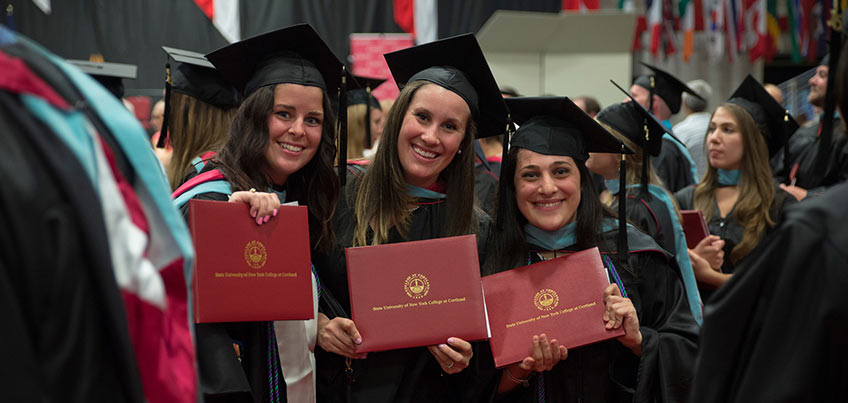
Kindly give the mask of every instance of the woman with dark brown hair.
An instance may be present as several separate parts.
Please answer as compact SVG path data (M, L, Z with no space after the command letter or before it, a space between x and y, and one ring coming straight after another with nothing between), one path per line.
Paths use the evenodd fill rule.
M269 222L281 202L296 202L307 207L311 253L327 252L335 242L331 219L339 190L338 178L333 167L336 154L335 137L335 120L329 94L336 94L343 85L343 66L311 27L301 24L268 33L232 44L206 56L245 96L233 121L228 138L214 159L175 192L175 204L184 205L190 199L248 201L257 224ZM315 395L313 351L317 334L316 320L301 321L198 324L196 328L199 372L201 385L206 401L314 401ZM320 293L313 278L313 306L316 312Z
M723 264L717 265L714 257L718 251L695 248L693 256L693 266L708 264L714 270L696 270L704 301L717 288L727 281L737 265L754 250L764 237L779 221L786 206L795 201L773 182L768 159L783 145L784 141L798 126L754 78L749 75L727 102L717 108L712 115L705 140L709 166L704 178L698 186L683 189L676 194L681 209L696 209L702 211L711 233L725 241Z
M473 36L469 34L387 54L386 59L396 81L404 86L388 116L377 154L370 164L351 167L348 184L339 202L334 221L339 246L328 258L328 263L317 265L324 287L338 299L339 310L320 312L317 356L319 401L404 402L419 401L448 402L461 401L471 389L468 367L473 355L472 344L456 337L447 338L442 345L357 354L354 347L363 341L354 322L344 316L350 309L347 273L343 247L367 246L470 234L486 234L488 217L474 206L473 141L479 130L488 135L502 134L506 127L506 108L480 48ZM484 239L478 238L478 245L485 245Z

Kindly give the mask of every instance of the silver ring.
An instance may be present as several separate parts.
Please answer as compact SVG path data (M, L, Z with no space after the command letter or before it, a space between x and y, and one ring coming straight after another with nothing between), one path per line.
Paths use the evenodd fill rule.
M449 369L453 368L454 364L454 362L452 361L450 362L445 366Z

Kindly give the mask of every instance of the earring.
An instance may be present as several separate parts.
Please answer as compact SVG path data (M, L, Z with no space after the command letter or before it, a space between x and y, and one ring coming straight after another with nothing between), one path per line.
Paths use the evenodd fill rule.
M462 154L462 150L458 150L457 153L458 154Z

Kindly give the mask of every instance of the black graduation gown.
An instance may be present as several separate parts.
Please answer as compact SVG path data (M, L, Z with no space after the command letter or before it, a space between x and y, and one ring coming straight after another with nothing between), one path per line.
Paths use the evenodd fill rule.
M653 238L659 246L671 254L674 254L676 250L672 222L665 204L661 201L649 194L643 196L638 188L634 189L628 189L628 198L626 206L626 216L628 221L641 229ZM616 198L610 208L614 211L618 212L618 198Z
M714 214L707 224L710 234L718 236L726 242L723 249L725 256L721 271L728 274L734 273L736 265L745 261L748 257L743 258L739 263L735 264L731 261L730 256L732 250L742 239L745 227L735 218L735 207L723 218L719 216L717 203L713 202ZM770 217L776 223L775 227L779 224L787 207L796 203L795 198L775 185L775 197L769 210ZM695 186L690 186L676 193L675 196L681 209L694 210L694 196ZM714 292L714 290L701 289L702 301L707 301ZM763 239L773 229L767 227Z
M468 369L453 375L445 374L436 360L426 347L368 353L367 359L352 360L353 377L352 396L354 402L455 402L464 401L475 383L469 379L475 375ZM350 312L349 295L344 248L351 246L356 222L353 207L360 179L351 173L348 177L346 188L342 190L333 221L338 246L327 256L316 260L316 269L323 282L322 287L335 297L345 312ZM317 402L346 402L347 379L345 373L345 357L324 351L318 346L315 350L317 370ZM424 200L413 213L408 233L404 239L394 228L390 234L389 243L430 239L440 237L445 211L445 204L434 200ZM477 211L479 234L488 234L489 219L482 211ZM478 252L485 246L485 235L478 235ZM333 313L324 311L331 319Z
M845 358L845 341L848 337L848 308L844 301L848 280L846 246L848 242L848 209L848 184L842 184L832 188L821 197L806 201L789 210L784 221L762 245L738 267L737 272L714 296L705 309L705 319L691 398L691 402L833 402L845 400L844 384L848 376L848 362Z
M685 402L688 396L697 346L699 328L690 311L683 286L674 261L648 235L628 226L628 239L630 254L627 264L631 269L627 270L615 253L610 256L636 309L643 337L641 358L636 356L615 339L569 350L567 359L559 363L550 371L531 376L529 388L518 387L496 400L508 402L537 402L539 394L539 376L544 378L545 402ZM616 245L617 229L604 234L603 239L609 245ZM533 263L541 260L534 252L530 257ZM487 358L494 367L490 352ZM495 379L503 374L496 370Z
M130 339L124 305L113 272L99 199L80 162L58 137L24 108L16 95L0 90L0 149L4 150L0 163L0 241L0 315L3 319L0 343L5 350L0 364L0 401L17 402L53 401L72 402L143 402L145 398Z
M663 144L659 155L655 157L651 157L651 162L658 176L669 191L673 193L693 183L692 173L690 163L680 150L673 140L663 139Z
M268 362L269 339L268 334L268 322L235 322L231 323L207 323L195 325L196 345L200 389L206 402L253 402L257 403L270 401L270 388ZM210 192L197 195L192 199L220 201L228 201L228 194ZM286 402L286 385L280 369L277 370L280 400ZM188 218L188 202L180 208L184 216ZM214 163L204 166L203 173L218 167ZM241 362L235 352L234 343L240 346ZM188 180L198 173L189 175ZM279 360L278 356L272 359Z
M786 148L789 154L788 159L790 168L796 162L803 151L815 141L820 125L813 125L798 129L788 140ZM770 164L775 177L777 181L782 183L789 173L785 170L784 163L784 148L782 147L770 160Z
M848 180L848 135L841 124L834 123L832 138L829 146L821 143L821 137L816 137L815 141L803 150L797 161L798 168L795 176L796 180L795 185L808 190L808 194L813 195L821 194L829 187L841 182ZM817 173L815 165L824 159L825 168L823 172Z
M498 187L498 178L496 174L489 170L481 163L475 163L475 181L474 188L475 198L478 206L491 216L494 212L495 200Z

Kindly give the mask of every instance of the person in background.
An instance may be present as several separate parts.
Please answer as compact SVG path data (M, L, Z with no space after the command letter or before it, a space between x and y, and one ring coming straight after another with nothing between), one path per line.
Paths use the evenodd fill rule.
M816 74L809 79L810 90L808 102L819 109L822 114L819 119L819 124L801 128L789 140L789 166L783 166L772 160L772 167L776 166L775 175L781 183L781 188L791 194L799 201L805 199L811 191L814 195L823 193L827 188L841 182L848 180L848 134L838 110L834 109L834 114L831 118L832 126L829 141L824 141L821 135L822 125L828 118L823 116L827 89L830 58L828 54L816 69Z
M347 158L352 160L373 157L380 140L384 123L384 113L378 99L371 92L387 80L360 76L355 76L356 80L365 88L347 91L347 127L348 131L347 152Z
M231 123L241 100L237 90L214 68L202 54L190 51L166 47L162 47L169 59L171 83L167 85L165 99L169 101L167 117L163 115L163 121L167 128L164 139L159 132L154 145L159 151L171 145L171 160L166 170L172 189L178 188L188 175L200 172L204 166L226 142L229 135Z
M688 93L682 93L682 109L685 115L685 119L673 127L673 131L676 137L684 143L696 166L698 179L702 178L706 171L707 167L706 153L704 149L704 140L709 122L710 113L708 106L712 96L712 88L706 81L698 79L688 82L687 86L697 93L699 97L692 96Z
M703 180L697 187L691 186L675 193L681 209L702 211L710 232L724 240L723 263L719 263L717 251L696 247L695 253L706 260L714 270L696 270L703 299L708 301L714 290L725 283L744 260L780 221L786 208L794 202L793 198L774 184L767 161L770 155L777 153L787 136L797 128L797 124L750 74L726 102L713 112L705 141L709 159L709 168Z
M674 76L656 67L643 63L641 64L651 70L650 74L637 77L630 89L630 95L653 114L669 129L671 130L670 117L679 112L681 105L681 94L685 92L699 98L698 94ZM651 159L658 176L669 191L674 192L698 181L696 166L685 145L668 133L664 135L663 146L660 151L660 155Z
M164 99L160 99L156 101L151 109L150 121L150 125L151 129L154 133L160 131L163 121L164 110L165 104Z
M602 109L600 104L594 97L588 96L581 96L573 99L573 102L582 110L591 117L595 118L596 116Z
M784 105L784 99L782 90L776 85L771 83L764 84L764 89L774 98L776 102L782 106Z

